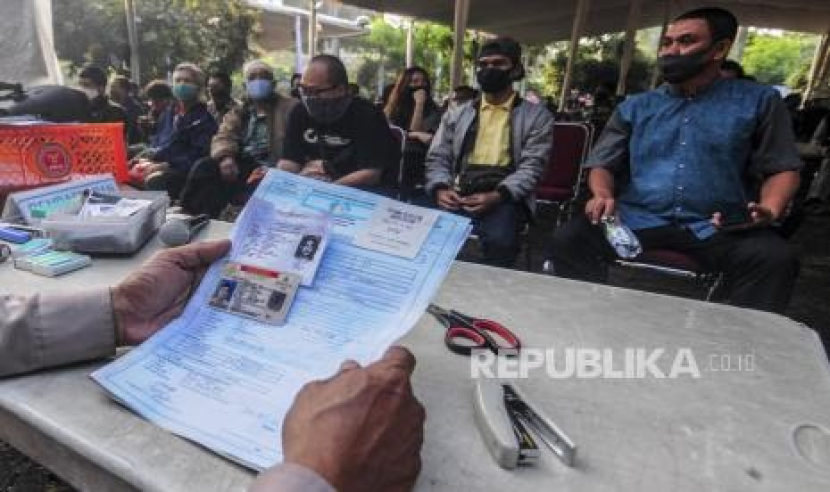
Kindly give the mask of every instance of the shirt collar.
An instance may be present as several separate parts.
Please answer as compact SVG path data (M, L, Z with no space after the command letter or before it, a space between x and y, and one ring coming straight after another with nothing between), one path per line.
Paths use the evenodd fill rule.
M487 102L485 97L482 96L481 101L481 110L492 108L499 108L505 111L509 112L514 104L517 94L518 93L514 92L507 100L500 104L491 104Z

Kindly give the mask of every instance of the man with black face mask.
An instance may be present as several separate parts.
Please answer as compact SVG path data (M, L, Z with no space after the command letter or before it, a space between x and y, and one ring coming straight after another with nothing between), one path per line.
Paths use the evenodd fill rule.
M781 219L798 187L801 164L796 151L790 117L775 89L746 80L721 78L720 69L735 37L738 23L733 15L724 9L708 8L691 11L676 18L667 28L658 60L665 84L653 91L630 97L617 107L585 166L591 168L588 181L592 197L586 205L586 213L555 232L549 255L556 275L590 281L605 281L607 274L606 260L615 257L598 223L611 216L619 219L633 230L645 250L668 249L685 253L705 267L724 273L730 301L736 305L781 313L787 306L799 268L792 249L769 226Z
M380 180L384 169L400 161L400 150L382 112L369 102L359 97L353 97L348 94L348 79L346 69L339 59L331 55L316 55L310 62L298 86L302 102L289 115L283 158L278 162L278 168L313 178L373 191L379 191Z
M519 230L535 210L534 188L542 175L551 152L554 118L544 106L526 102L514 92L512 84L524 76L520 44L509 38L497 38L482 44L477 63L477 79L484 97L448 110L444 116L427 155L426 191L442 209L472 217L475 233L480 237L483 261L490 265L512 267L519 250Z

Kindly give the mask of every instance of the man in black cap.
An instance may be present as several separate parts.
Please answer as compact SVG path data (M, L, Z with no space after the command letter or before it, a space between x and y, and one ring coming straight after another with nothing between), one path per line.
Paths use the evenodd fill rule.
M482 97L451 109L444 116L427 157L426 189L441 209L472 217L475 232L480 238L484 262L495 266L512 267L519 250L519 230L535 210L534 188L542 175L551 151L554 120L545 106L525 102L513 89L512 84L524 77L520 44L509 38L497 38L484 43L478 56L476 77L482 92Z

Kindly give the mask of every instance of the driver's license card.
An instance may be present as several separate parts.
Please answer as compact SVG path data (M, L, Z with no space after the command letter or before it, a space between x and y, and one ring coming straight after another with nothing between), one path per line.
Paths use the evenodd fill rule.
M301 276L291 273L275 271L234 262L227 262L222 268L222 275L209 300L209 305L217 309L270 324L280 325L285 322L292 303L301 281Z

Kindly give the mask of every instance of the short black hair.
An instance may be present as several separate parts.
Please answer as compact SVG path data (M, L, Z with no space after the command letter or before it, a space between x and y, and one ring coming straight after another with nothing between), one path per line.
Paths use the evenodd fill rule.
M90 65L83 68L79 74L79 79L87 79L93 82L97 86L102 87L106 87L108 78L106 72L101 68L97 66Z
M329 83L335 86L348 86L348 76L347 71L342 61L338 57L327 54L322 54L314 56L309 63L323 63L326 67Z
M173 98L172 90L167 82L161 79L156 79L147 84L144 90L144 93L147 98L153 100L160 100Z
M229 89L232 88L232 81L230 76L227 72L220 70L212 70L209 74L209 79L214 78L220 80L223 84L223 85Z
M737 36L738 26L738 22L736 17L729 11L721 8L711 7L692 10L675 18L673 22L692 19L704 19L708 25L712 38L713 43L728 39L733 42Z

